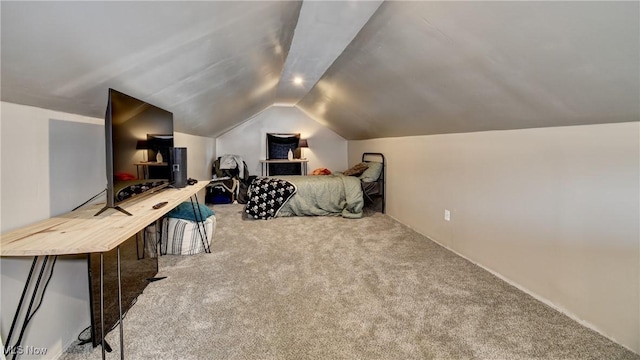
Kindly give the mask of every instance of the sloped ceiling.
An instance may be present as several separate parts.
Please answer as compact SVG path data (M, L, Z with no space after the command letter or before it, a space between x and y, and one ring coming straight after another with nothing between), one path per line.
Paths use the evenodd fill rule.
M108 88L113 88L173 112L175 131L206 136L215 135L272 105L275 100L279 80L295 28L301 3L296 2L10 2L2 1L2 55L2 100L95 117L104 117Z
M102 118L109 86L174 112L176 131L205 136L217 136L280 100L294 104L347 139L352 139L615 122L638 121L640 117L640 10L638 2L370 2L345 1L326 4L319 2L13 2L1 1L1 100ZM291 77L298 73L307 79L303 87L292 88Z
M298 102L309 92L335 60L345 49L378 8L382 2L381 0L368 0L366 1L305 1L302 6L294 36L277 91L277 103L288 105L294 105ZM293 81L298 76L302 81L298 84Z
M635 121L640 119L640 95L639 2L433 2L385 2L307 96L297 105L348 139L355 139L586 124Z

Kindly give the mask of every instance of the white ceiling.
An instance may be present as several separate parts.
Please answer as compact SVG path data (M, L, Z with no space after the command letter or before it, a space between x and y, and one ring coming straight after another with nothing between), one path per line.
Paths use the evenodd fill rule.
M640 10L638 2L370 2L345 1L329 2L264 1L248 2L1 2L1 100L96 117L104 116L109 86L174 112L176 131L215 137L275 103L292 103L349 140L380 137L632 121L640 120ZM292 76L303 76L303 86L292 85Z

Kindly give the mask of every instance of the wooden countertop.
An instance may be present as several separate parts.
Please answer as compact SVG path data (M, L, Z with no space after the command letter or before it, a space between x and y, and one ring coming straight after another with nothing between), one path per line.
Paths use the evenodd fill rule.
M114 209L109 209L98 216L94 216L105 204L98 204L84 207L78 210L47 219L0 235L0 256L30 256L79 254L110 251L180 204L205 187L210 181L200 181L196 184L180 189L165 189L155 194L131 200L121 204L122 208L130 212L133 216L126 215ZM165 201L169 203L160 209L152 209L153 205Z

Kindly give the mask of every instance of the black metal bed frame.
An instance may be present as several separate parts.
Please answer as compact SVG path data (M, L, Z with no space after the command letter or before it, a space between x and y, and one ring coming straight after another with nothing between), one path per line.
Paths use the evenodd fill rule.
M365 162L367 158L371 159L377 157L382 164L382 169L380 174L377 180L379 189L380 189L379 194L371 195L366 193L363 187L363 194L368 201L375 204L374 198L379 197L381 198L381 211L384 215L386 208L386 174L385 176L386 161L384 155L381 153L367 152L362 153L362 162ZM373 161L372 159L368 161Z

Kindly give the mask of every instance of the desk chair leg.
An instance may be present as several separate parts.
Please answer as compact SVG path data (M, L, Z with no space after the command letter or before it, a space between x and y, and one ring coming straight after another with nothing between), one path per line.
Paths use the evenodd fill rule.
M46 255L41 264L39 274L31 294L31 298L23 320L21 330L15 345L11 345L11 339L16 324L29 287L30 287L33 273L38 260L37 255L34 259L18 305L18 307L14 317L4 350L4 354L7 355L12 351L13 355L12 359L16 359L18 355L17 349L19 349L27 327L30 321L41 305L48 285L51 279L57 258L57 256ZM54 258L51 262L50 274L41 292L40 291L40 284L47 266L48 261L50 257ZM33 306L39 292L40 292L40 299L36 308L32 311Z

